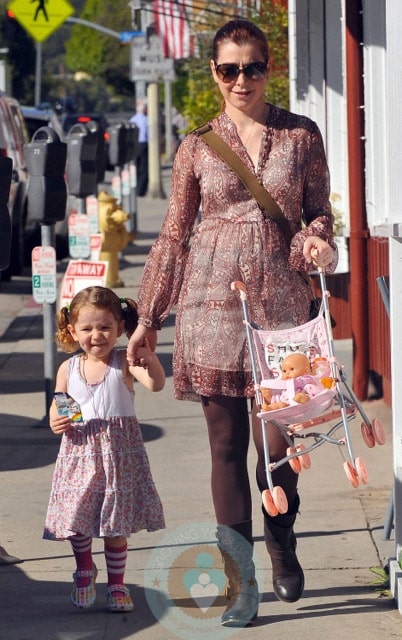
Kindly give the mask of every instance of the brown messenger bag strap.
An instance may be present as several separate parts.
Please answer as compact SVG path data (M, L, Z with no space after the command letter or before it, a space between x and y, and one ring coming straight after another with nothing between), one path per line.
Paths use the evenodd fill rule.
M194 131L195 134L202 137L209 146L215 150L218 154L239 177L261 207L279 226L287 242L290 246L292 236L289 223L279 206L268 192L255 177L233 150L214 132L209 124L205 124Z

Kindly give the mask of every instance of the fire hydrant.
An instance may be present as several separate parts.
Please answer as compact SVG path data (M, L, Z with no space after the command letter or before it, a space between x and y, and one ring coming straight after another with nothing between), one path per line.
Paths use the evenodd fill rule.
M123 251L129 242L133 241L136 235L127 231L125 224L129 217L129 215L117 206L117 199L106 192L102 192L98 194L99 212L99 227L102 234L102 246L100 255L100 259L108 262L107 279L106 283L108 287L123 287L124 283L119 276L119 252Z

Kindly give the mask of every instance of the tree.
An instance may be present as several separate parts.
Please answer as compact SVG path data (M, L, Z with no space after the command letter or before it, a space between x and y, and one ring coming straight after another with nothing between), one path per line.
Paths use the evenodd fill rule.
M121 44L117 39L83 25L78 24L73 26L71 37L66 43L66 52L65 61L67 68L74 72L82 71L94 77L101 77L110 94L118 101L125 96L129 96L132 104L133 85L129 77L129 46ZM104 26L117 32L125 31L131 29L131 14L127 0L87 0L79 18Z

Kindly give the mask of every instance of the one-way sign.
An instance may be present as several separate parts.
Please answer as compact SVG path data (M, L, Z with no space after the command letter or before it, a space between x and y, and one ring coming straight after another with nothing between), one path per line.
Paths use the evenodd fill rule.
M159 36L152 34L147 42L146 36L133 36L131 43L131 81L137 81L156 82L159 80L169 80L174 81L176 78L174 70L174 63L173 59L165 58L162 49Z

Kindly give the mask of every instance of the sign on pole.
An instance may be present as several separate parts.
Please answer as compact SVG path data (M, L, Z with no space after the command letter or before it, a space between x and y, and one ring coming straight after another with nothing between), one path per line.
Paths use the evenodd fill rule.
M37 246L32 251L32 283L34 300L39 304L47 303L52 304L56 302L57 296L56 267L56 256L55 249L51 246Z
M174 69L174 61L170 58L165 58L162 48L159 36L155 35L149 37L148 42L146 36L134 36L131 41L131 81L137 81L156 82L160 80L167 81L174 81L176 77Z
M90 254L90 220L86 214L79 214L72 212L69 217L68 222L69 252L72 258L89 258Z
M69 304L77 293L83 289L90 286L106 286L108 263L107 261L100 261L96 262L77 260L71 260L68 264L62 283L60 298L60 308Z
M38 42L42 42L47 38L63 24L68 17L75 13L75 8L66 0L13 0L6 5L8 9L13 12L14 16L24 29Z

